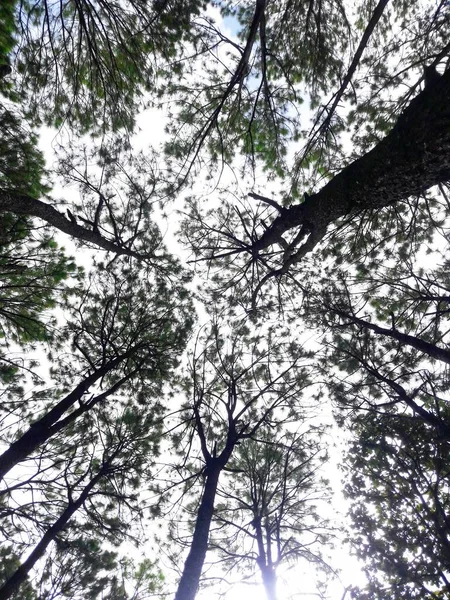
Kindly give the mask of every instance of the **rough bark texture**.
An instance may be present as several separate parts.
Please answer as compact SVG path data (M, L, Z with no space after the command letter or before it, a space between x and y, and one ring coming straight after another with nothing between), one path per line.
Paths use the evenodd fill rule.
M209 534L211 522L214 510L214 502L220 473L223 467L215 460L216 464L208 468L202 499L198 511L191 547L185 563L182 576L175 596L175 600L194 600L197 592L201 574L207 551Z
M450 69L445 74L432 82L410 103L389 134L370 151L359 159L350 164L331 180L317 193L307 197L303 203L280 210L280 214L254 244L254 250L261 250L280 241L282 234L291 229L303 226L308 238L301 247L286 256L286 263L293 263L312 250L325 234L327 227L341 217L358 213L367 209L378 209L419 194L433 186L450 180Z

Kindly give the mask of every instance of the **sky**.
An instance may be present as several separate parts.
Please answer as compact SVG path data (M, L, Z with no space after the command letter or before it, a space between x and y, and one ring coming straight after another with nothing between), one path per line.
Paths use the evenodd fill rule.
M355 559L350 556L348 549L338 544L332 555L332 566L340 571L340 576L330 588L327 598L331 600L346 600L346 587L351 584L364 583L364 577ZM279 600L299 599L304 600L317 600L318 596L313 587L314 574L303 573L293 566L287 570L280 569L278 586ZM164 128L168 118L160 110L150 109L140 115L137 120L138 130L133 142L133 149L146 149L150 138L153 147L157 147L165 141ZM179 219L176 211L182 208L182 198L173 207L168 209L168 220L159 220L159 224L165 235L165 242L170 251L178 255L185 261L189 258L176 239L176 231ZM330 506L329 517L339 522L344 518L345 506L340 490L342 475L339 470L339 459L335 460L328 468L326 476L330 478L337 497ZM243 584L236 584L223 596L225 600L259 600L264 597L264 590L261 584ZM64 138L53 130L42 128L40 138L40 146L50 165L54 159L54 141ZM67 237L60 237L69 254L76 253L77 261L88 268L91 260L89 251L80 251ZM77 192L75 188L63 187L56 182L52 196L59 197L66 199L76 198ZM228 18L220 24L226 35L233 37L237 30L232 19ZM199 593L198 600L212 600L219 597L217 593L209 589ZM219 12L211 9L212 13L220 21ZM226 184L227 173L221 183ZM339 456L339 452L333 452L334 457ZM204 319L204 315L200 314L200 320ZM203 187L200 193L205 193Z

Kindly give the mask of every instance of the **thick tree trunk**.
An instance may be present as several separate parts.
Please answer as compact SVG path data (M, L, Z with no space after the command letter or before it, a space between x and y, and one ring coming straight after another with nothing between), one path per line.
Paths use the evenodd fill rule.
M304 233L309 236L300 248L292 250L286 257L286 267L311 251L324 235L328 226L340 218L369 209L379 209L421 193L433 186L450 180L450 69L428 85L407 107L390 133L369 152L346 167L317 193L307 197L303 203L286 209L280 207L280 214L253 245L254 250L261 250L279 242L283 233L293 228L304 227Z
M49 204L17 192L6 190L0 190L0 212L9 212L19 215L24 215L32 217L36 217L74 238L93 244L105 250L121 255L126 255L138 258L150 258L134 251L127 247L121 245L117 242L108 240L97 231L83 227L74 220L73 221L67 218Z
M0 481L4 478L7 473L17 464L26 458L61 428L53 428L63 414L73 406L76 402L81 400L86 391L97 381L103 377L109 372L115 368L131 354L127 353L110 361L76 386L72 392L66 396L42 417L30 425L29 429L18 439L10 445L8 449L0 456Z
M63 529L73 515L83 504L91 491L105 473L108 467L104 466L100 472L95 476L83 490L77 500L70 502L66 509L50 528L46 532L40 541L25 561L4 584L0 589L0 600L7 600L27 578L30 571L36 563L44 554L48 546Z
M185 563L182 576L175 596L175 600L194 600L198 589L201 574L207 551L209 534L214 508L214 504L220 473L223 467L217 463L208 470L206 478L202 499L198 511L191 547Z

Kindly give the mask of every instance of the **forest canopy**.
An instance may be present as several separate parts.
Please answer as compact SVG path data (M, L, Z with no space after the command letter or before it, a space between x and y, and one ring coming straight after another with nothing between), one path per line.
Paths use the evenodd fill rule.
M237 598L243 581L254 584L270 600L305 597L394 600L450 598L449 376L450 94L450 7L448 1L207 0L3 0L0 11L0 600L116 600ZM349 580L339 555L352 555L366 576L358 583ZM345 504L335 490L337 466L344 481Z

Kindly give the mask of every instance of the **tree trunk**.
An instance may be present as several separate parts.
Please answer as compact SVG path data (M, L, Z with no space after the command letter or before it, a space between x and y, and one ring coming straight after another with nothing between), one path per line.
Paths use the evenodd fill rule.
M389 134L369 152L349 165L327 183L320 191L305 198L304 202L286 209L280 207L280 214L253 245L255 251L261 250L279 242L283 233L293 228L304 227L304 233L309 236L303 245L286 258L286 268L312 250L325 234L328 225L345 216L359 213L364 210L379 209L421 193L433 186L450 180L450 68L421 92L404 111Z
M74 390L60 401L48 412L42 417L30 425L29 429L18 439L10 445L8 449L0 455L0 481L4 478L7 473L16 465L27 457L59 430L59 428L55 429L53 427L65 412L81 399L90 386L116 367L131 354L129 352L110 361L76 386Z
M22 215L39 218L47 223L72 237L95 245L105 250L121 255L126 255L138 258L151 258L150 255L141 254L134 251L127 247L121 245L116 241L111 241L102 236L99 232L93 229L89 229L78 224L75 219L71 220L67 218L49 204L17 192L6 190L0 190L0 212L10 212L17 215Z
M267 553L264 541L264 537L261 516L254 514L254 521L255 533L258 549L257 563L260 570L266 595L268 600L276 600L276 574L273 569L271 557L271 545L269 526L268 528L266 522L266 533Z
M326 307L331 311L345 319L351 324L355 324L372 331L379 335L388 337L418 350L436 360L450 364L450 351L412 335L404 333L396 329L388 329L364 320L333 307Z
M63 529L67 524L74 513L80 508L87 498L90 492L102 477L105 475L108 465L104 465L100 472L94 477L84 489L76 501L70 502L65 510L57 520L45 533L40 541L25 561L0 588L0 600L7 600L27 578L30 571L36 563L44 554L48 546Z
M450 427L444 418L431 412L419 404L414 401L414 396L409 395L403 387L398 382L382 374L376 367L372 367L368 362L361 357L351 352L346 350L345 353L357 360L366 371L379 381L389 386L397 395L398 401L401 401L405 404L426 423L437 429L444 439L450 440ZM379 412L379 405L374 405L376 411ZM368 403L372 406L370 402Z
M182 576L175 596L175 600L194 600L198 589L201 574L208 546L208 541L211 522L214 510L214 504L220 473L223 467L216 463L211 466L207 473L202 499L198 511L191 547L185 563Z
M276 595L276 573L270 565L260 565L263 583L265 590L267 600L277 600Z

